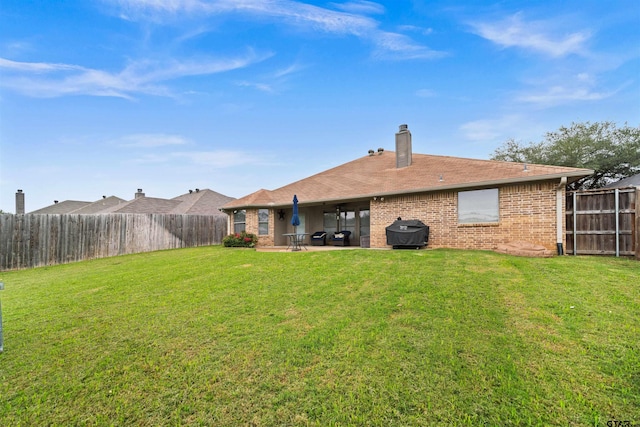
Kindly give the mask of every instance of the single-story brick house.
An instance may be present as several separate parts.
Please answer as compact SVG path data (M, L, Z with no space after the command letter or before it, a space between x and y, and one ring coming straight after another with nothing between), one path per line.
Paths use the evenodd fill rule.
M258 234L258 246L287 246L286 233L291 233L292 199L297 194L301 224L296 232L325 231L329 234L343 230L351 231L351 244L374 248L388 248L385 229L399 217L405 220L417 219L430 226L429 247L469 248L493 250L500 244L516 241L528 242L555 251L564 247L565 230L564 217L565 185L576 179L593 174L592 170L565 167L472 159L412 153L412 136L406 125L401 125L396 137L396 152L369 150L368 155L271 191L263 189L225 204L221 210L229 215L229 230Z

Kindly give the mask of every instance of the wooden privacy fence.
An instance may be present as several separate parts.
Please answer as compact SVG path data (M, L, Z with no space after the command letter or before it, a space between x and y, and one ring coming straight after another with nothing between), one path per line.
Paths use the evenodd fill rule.
M159 250L220 244L227 231L227 219L221 216L168 214L100 214L92 215L66 214L56 215L30 214L22 215L0 214L0 270L17 269L65 263L103 257Z
M566 229L567 253L577 255L589 254L594 255L633 256L640 259L640 203L640 188L631 187L627 188L605 189L582 191L568 192L566 200Z

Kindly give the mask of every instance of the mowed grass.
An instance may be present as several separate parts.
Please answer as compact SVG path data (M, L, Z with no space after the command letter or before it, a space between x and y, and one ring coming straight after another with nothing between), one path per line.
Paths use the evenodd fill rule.
M140 254L44 268L0 273L6 289L0 293L4 323L5 352L0 355L0 426L63 425L163 425L342 426L353 425L398 426L441 425L581 425L604 426L613 419L640 425L640 261L592 257L520 258L488 252L444 250L400 251L357 250L290 253L267 253L218 247L207 247Z

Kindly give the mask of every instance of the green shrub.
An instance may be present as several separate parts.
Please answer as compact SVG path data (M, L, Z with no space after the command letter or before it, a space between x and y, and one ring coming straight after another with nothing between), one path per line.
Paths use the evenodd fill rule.
M223 246L228 247L255 247L257 240L257 235L243 231L238 233L231 234L223 238Z

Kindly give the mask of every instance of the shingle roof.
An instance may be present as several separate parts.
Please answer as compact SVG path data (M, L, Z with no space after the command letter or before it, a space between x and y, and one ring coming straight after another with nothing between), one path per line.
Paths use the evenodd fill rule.
M66 200L31 212L29 213L36 214L67 214L92 204L90 202L78 201Z
M363 157L290 184L272 191L261 190L226 204L223 208L283 206L290 205L293 194L297 195L301 205L333 201L363 199L378 196L424 192L451 189L469 188L510 183L536 181L568 177L569 181L592 174L593 170L553 166L517 163L420 154L412 153L412 165L402 168L396 168L396 156L394 152L385 151L381 153Z
M148 197L139 197L120 206L116 206L115 210L111 210L108 212L117 213L135 213L140 214L153 213L157 214L164 213L170 213L175 207L181 203L180 201Z
M94 202L72 201L64 201L29 213L38 214L89 214L112 213L167 213L201 215L226 215L219 211L221 206L234 199L211 190L205 189L181 195L172 199L167 199L147 197L139 197L129 201L113 196L105 197Z
M640 186L640 174L636 174L636 175L631 176L616 182L607 185L602 188L618 188L636 186Z
M234 198L218 193L209 189L205 189L201 190L197 190L171 199L182 202L175 207L171 213L191 214L200 215L226 215L218 211L220 207L234 199Z
M113 196L104 198L75 210L67 213L80 214L95 214L103 212L110 208L116 207L125 203L126 203L126 200Z

